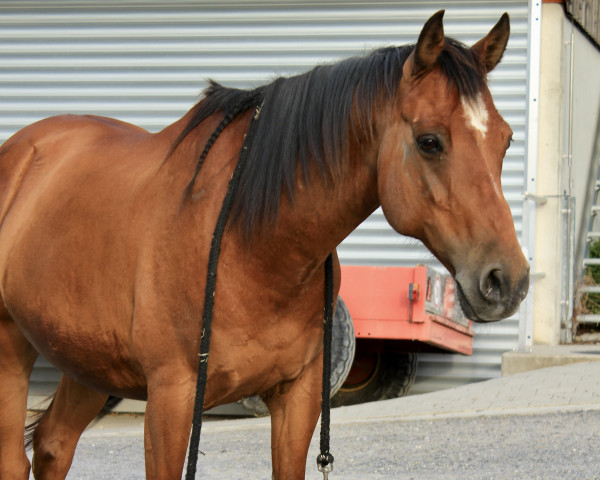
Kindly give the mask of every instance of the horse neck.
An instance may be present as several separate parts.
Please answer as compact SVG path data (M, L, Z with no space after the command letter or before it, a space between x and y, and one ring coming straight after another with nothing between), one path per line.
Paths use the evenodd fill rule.
M302 278L308 266L321 264L332 251L363 221L379 206L376 167L378 147L378 141L351 144L342 174L334 181L326 182L316 167L309 172L310 186L305 183L303 174L299 169L296 179L297 186L293 202L284 192L278 218L274 229L267 227L258 229L249 242L241 236L235 235L238 253L245 263L250 264L259 261L258 269L269 271L281 270L287 276ZM216 116L210 121L211 125L202 129L203 134L190 135L177 150L182 152L197 151L203 148L204 133L213 130L219 120ZM171 143L190 119L191 111L185 116L161 132ZM237 139L243 137L234 133L245 129L251 112L234 122L223 132L223 136L232 135ZM177 177L181 174L179 165L170 165Z
M309 187L305 183L303 174L299 173L297 177L297 187L295 197L291 202L284 193L279 217L275 230L259 236L253 244L265 253L266 261L281 262L281 256L277 260L272 253L283 247L286 256L292 264L288 263L284 267L291 272L296 268L302 270L309 265L318 265L363 221L379 206L376 169L377 150L371 143L350 148L350 155L342 175L335 181L317 181L319 175L316 171L310 172L311 178L316 180Z

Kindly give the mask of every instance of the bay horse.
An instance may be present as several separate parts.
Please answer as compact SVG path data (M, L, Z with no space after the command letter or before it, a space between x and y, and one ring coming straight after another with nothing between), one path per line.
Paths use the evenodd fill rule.
M263 105L221 250L205 406L209 408L258 393L270 409L273 479L304 479L307 450L320 412L323 327L324 262L337 245L380 205L393 229L421 240L457 280L459 301L469 317L481 322L497 321L514 313L527 293L529 268L518 243L510 210L500 187L502 163L512 132L495 108L485 77L500 61L509 37L509 15L504 14L494 28L471 48L444 36L441 10L426 22L415 45L385 48L248 91L211 84L202 100L178 121L155 134L116 120L92 116L60 116L40 121L17 132L0 149L0 478L25 480L32 469L36 479L63 479L67 475L80 434L102 409L109 395L146 400L144 441L147 479L181 479L193 409L208 251L218 212L256 105L247 99L258 92ZM64 372L53 400L33 433L33 459L30 467L23 442L29 376L39 353ZM199 173L196 161L219 124L222 132L211 146ZM334 259L336 292L340 284L339 260Z

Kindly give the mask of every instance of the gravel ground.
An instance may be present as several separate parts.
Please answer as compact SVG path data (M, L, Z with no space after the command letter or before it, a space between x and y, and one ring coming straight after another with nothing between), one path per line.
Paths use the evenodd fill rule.
M332 426L332 451L336 460L329 480L401 479L406 480L474 480L521 479L600 480L600 410L523 415L489 416L412 421L346 422ZM205 424L201 447L206 455L199 458L198 479L267 480L271 479L270 468L269 430L265 424L213 421ZM139 419L130 420L122 426L114 420L109 427L96 427L85 433L80 442L68 480L116 480L144 479L143 442ZM307 463L307 479L322 479L322 475L316 470L315 459L318 452L318 432L313 439Z

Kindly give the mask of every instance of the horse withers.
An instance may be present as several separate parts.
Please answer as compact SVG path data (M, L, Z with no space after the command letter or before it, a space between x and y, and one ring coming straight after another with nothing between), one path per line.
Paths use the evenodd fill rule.
M211 85L204 98L180 120L155 134L116 120L90 116L60 116L36 122L13 135L0 150L0 478L26 480L30 469L23 442L29 374L39 353L64 372L54 399L33 432L33 472L36 479L65 479L80 435L111 395L147 400L144 437L147 479L181 479L192 418L209 247L216 219L255 107L250 98L260 99L262 108L222 245L217 281L205 407L209 408L254 394L262 396L271 413L273 478L304 479L307 450L320 412L323 328L324 262L337 245L380 205L393 229L421 240L456 278L459 301L469 317L481 322L496 321L514 314L527 292L529 268L518 243L510 211L500 185L502 162L513 132L495 109L485 77L500 61L509 37L508 15L471 48L444 36L441 11L426 22L415 45L386 48L247 91ZM210 148L201 168L197 160L211 137ZM335 286L340 288L339 262L334 258ZM210 137L217 126L223 133Z

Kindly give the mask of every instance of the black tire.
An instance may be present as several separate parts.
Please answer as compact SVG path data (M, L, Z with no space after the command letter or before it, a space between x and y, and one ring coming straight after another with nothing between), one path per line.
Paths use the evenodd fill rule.
M331 383L331 396L335 395L345 382L353 364L356 348L356 342L355 333L351 316L341 296L339 296L336 307L333 324L332 344Z
M332 399L332 407L344 406L400 397L406 395L414 383L417 365L417 353L376 352L361 351L360 347L356 353L354 364L349 376L344 384Z
M339 296L335 312L333 325L332 344L331 397L340 389L349 373L353 363L356 345L355 334L351 317L349 312L341 297ZM259 396L256 395L242 399L240 402L242 406L256 416L264 416L269 414L268 409Z

